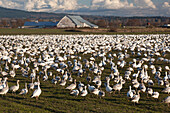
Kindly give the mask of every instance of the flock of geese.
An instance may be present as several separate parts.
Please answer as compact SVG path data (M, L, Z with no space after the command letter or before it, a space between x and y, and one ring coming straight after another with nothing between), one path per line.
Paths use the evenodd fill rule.
M15 93L19 92L20 95L28 95L29 89L34 90L31 98L36 97L37 100L43 90L41 90L41 82L51 81L51 83L59 85L70 91L71 95L84 97L91 93L100 97L101 98L109 94L121 93L121 90L128 84L129 91L127 93L127 98L134 103L139 103L141 93L146 93L148 98L158 99L161 95L161 93L170 93L170 70L169 66L170 62L170 35L160 35L32 35L28 36L24 35L8 36L0 36L0 56L1 60L0 75L0 95L6 95L8 92ZM30 83L25 83L25 88L20 89L20 80L16 80L16 85L12 86L8 86L8 80L18 76L28 78L30 79ZM161 101L169 105L170 101L170 96ZM158 87L162 90L161 92L154 88L154 86Z

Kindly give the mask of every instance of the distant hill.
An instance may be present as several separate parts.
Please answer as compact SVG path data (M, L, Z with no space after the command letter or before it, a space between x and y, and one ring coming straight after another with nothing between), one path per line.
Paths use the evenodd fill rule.
M47 19L54 18L61 19L62 17L66 15L67 14L61 13L56 13L58 14L54 13L40 12L32 12L20 10L14 9L12 9L0 7L0 18L49 18Z
M127 17L111 16L93 15L84 15L83 13L79 16L81 16L86 20L90 21L90 22L99 26L100 27L108 28L109 27L117 28L125 26L144 26L151 27L156 26L156 27L165 25L170 23L170 17L163 17L159 16L151 17L142 17L144 16L138 17ZM57 13L39 12L32 12L20 10L0 7L0 27L13 26L13 27L22 26L14 23L18 22L16 21L10 21L20 19L24 21L20 22L21 23L23 24L28 19L33 20L33 21L41 19L44 21L49 21L49 19L52 19L59 20L65 16L66 15L68 15L67 13ZM7 21L2 22L3 19L1 18L9 18L5 20ZM69 14L69 15L73 15L74 14ZM77 13L76 15L78 15Z

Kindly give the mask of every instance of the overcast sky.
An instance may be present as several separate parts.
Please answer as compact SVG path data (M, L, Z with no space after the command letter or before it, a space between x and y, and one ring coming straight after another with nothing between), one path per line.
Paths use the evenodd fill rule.
M21 10L34 11L41 12L39 11L48 12L64 12L81 14L85 14L102 15L124 16L166 16L170 17L170 0L0 0L0 6L8 8L21 9Z

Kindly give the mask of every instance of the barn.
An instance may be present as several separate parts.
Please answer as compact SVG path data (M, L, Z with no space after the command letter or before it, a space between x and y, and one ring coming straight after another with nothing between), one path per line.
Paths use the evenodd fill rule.
M58 28L81 28L85 27L92 28L98 28L98 26L91 23L86 20L85 21L82 17L78 16L74 16L69 15L65 16L61 19L57 25Z
M25 22L23 27L21 28L52 28L57 26L58 22L41 22L35 21L37 22Z

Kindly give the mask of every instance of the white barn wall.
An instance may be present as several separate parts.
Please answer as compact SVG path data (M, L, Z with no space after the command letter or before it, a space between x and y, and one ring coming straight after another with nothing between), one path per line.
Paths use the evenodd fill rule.
M69 18L66 16L62 18L57 25L58 28L75 28L77 26L69 19L71 18Z

